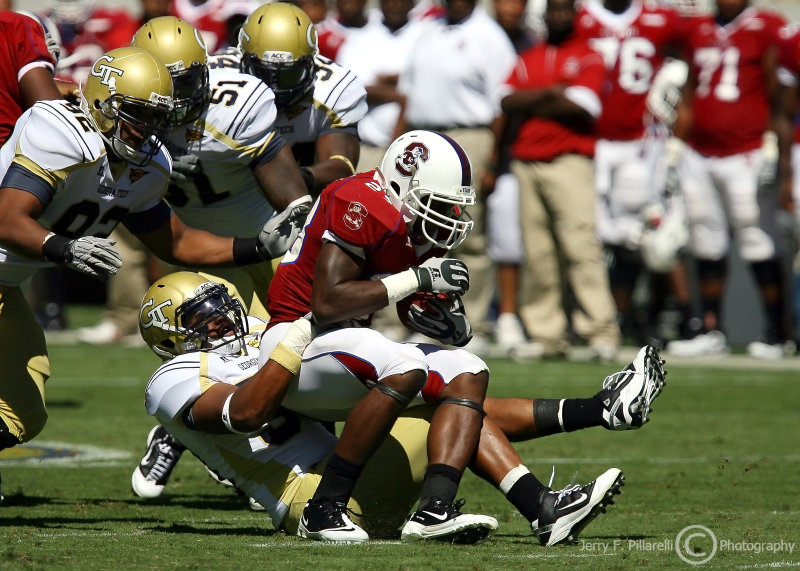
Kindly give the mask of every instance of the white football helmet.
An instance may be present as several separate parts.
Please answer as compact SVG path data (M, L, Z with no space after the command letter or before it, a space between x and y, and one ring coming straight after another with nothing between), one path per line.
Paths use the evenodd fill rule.
M472 170L470 160L461 146L451 138L441 133L432 131L416 130L403 134L391 143L384 156L379 170L384 177L389 196L402 213L412 232L421 232L425 239L435 246L447 249L455 248L465 239L472 229L474 223L464 208L475 203L476 193L472 183Z
M644 214L646 224L641 237L640 251L646 266L653 272L664 273L669 271L677 265L680 254L688 244L689 238L689 227L681 197L674 195L667 199L666 206L659 204L646 208Z
M240 300L232 298L223 284L210 281L195 272L180 271L166 275L152 284L143 298L139 314L139 327L141 335L153 352L165 359L191 352L203 350L230 355L239 354L245 347L244 337L249 333L246 314Z

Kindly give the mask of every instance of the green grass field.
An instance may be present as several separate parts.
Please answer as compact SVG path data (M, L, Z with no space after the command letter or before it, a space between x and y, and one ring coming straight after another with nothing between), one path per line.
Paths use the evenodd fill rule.
M7 569L37 568L128 569L359 569L493 569L530 567L600 569L689 568L675 551L675 539L687 526L704 526L716 536L716 553L703 567L726 568L800 567L800 443L800 362L792 371L668 364L667 387L655 404L651 422L638 431L612 433L599 428L525 443L518 448L527 464L545 483L555 465L555 486L564 487L577 471L577 482L587 482L612 465L625 471L627 482L615 505L583 531L578 545L543 548L531 534L527 524L495 489L468 473L459 494L468 500L464 509L495 515L501 524L496 536L477 546L375 542L365 546L324 546L275 532L263 512L251 512L236 494L211 480L199 462L187 454L177 468L164 496L153 503L135 498L129 488L130 473L144 450L144 440L153 423L143 409L143 388L158 360L147 349L115 347L98 350L83 346L51 346L52 378L48 385L49 424L33 444L65 452L66 458L46 461L35 449L15 448L0 455L0 470L5 501L0 507L0 567ZM588 396L597 391L604 376L625 364L549 362L525 365L492 359L491 394L498 396ZM710 538L697 535L686 542L694 560L703 560L715 548Z

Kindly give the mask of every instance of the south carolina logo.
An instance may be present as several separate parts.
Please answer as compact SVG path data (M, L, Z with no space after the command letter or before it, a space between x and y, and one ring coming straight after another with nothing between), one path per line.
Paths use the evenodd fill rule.
M352 230L359 230L363 224L365 219L368 215L368 211L361 203L355 202L351 202L348 206L347 211L343 217L343 221L346 227Z
M429 150L423 143L417 142L413 142L406 147L401 155L395 159L395 164L396 170L405 176L412 177L418 168L420 162L426 162L429 158Z

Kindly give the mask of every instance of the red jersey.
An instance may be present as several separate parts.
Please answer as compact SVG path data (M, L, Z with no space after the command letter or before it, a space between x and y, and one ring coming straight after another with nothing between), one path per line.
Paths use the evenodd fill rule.
M581 38L574 37L559 45L553 45L543 42L521 53L515 67L506 83L512 90L541 89L560 84L569 87L582 87L592 91L599 99L605 79L605 68L601 57ZM520 127L517 137L511 147L511 153L514 158L527 161L548 161L562 154L575 153L591 157L594 153L595 135L575 131L568 127L550 119L535 117L525 120Z
M783 27L779 32L780 49L779 54L779 61L780 65L793 75L796 84L800 79L800 25L793 22ZM794 131L794 143L800 143L800 123L796 119Z
M576 19L575 34L587 40L594 49L602 55L609 74L602 96L603 111L596 124L597 137L612 140L632 140L642 138L645 130L646 97L652 85L652 80L663 63L670 47L679 47L684 42L686 26L681 24L681 16L672 7L634 1L624 13L615 14L606 9L600 1L582 3Z
M43 30L39 23L27 16L9 11L0 11L0 145L7 140L17 120L23 112L19 84L20 79L30 68L45 65L52 73L56 64L47 49Z
M418 265L424 259L439 252L430 249L423 258L418 255L408 236L406 224L398 208L391 202L373 170L336 181L324 189L314 206L302 234L282 260L269 286L267 297L267 308L270 315L270 326L282 322L293 321L311 311L311 295L316 261L324 241L334 241L355 255L364 259L363 279L380 279ZM366 316L362 323L368 324L372 316Z
M724 26L719 26L711 16L701 18L691 30L688 42L690 54L690 78L694 79L696 86L692 102L693 122L689 142L697 151L706 156L728 156L756 149L761 146L763 133L769 128L770 105L767 85L769 81L764 76L763 62L768 50L777 49L779 29L785 22L778 14L755 8L748 8L735 19Z
M225 8L226 0L208 0L200 4L195 4L190 0L174 0L171 11L173 15L191 24L199 30L207 48L209 54L213 54L226 47L228 37L227 20L231 14L230 10ZM255 3L254 10L259 4Z
M138 22L125 9L99 7L92 10L90 17L85 21L78 24L59 22L53 13L47 14L56 24L62 40L63 50L57 67L57 78L74 81L84 85L94 62L105 53L110 50L130 45L133 35L139 27Z

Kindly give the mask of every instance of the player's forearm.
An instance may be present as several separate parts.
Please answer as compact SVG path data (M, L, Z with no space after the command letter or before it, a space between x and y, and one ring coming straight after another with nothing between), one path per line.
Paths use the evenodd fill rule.
M248 382L242 385L234 392L229 404L229 413L230 421L236 430L243 432L251 432L257 430L274 417L285 395L293 375L288 369L271 358Z
M359 318L388 306L388 295L385 286L379 281L366 281L361 280L342 283L327 287L319 287L315 284L312 295L312 313L317 324L323 326L332 324L351 319Z

